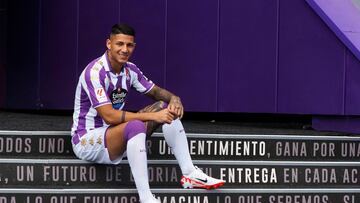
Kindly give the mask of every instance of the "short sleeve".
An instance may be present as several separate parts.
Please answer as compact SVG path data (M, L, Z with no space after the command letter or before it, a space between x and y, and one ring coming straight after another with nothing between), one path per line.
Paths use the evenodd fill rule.
M137 90L139 92L144 94L148 92L152 89L155 84L150 80L142 73L138 67L133 64L132 64L129 69L131 76L132 80L131 81L131 86Z
M105 86L106 71L100 71L103 70L95 66L85 71L84 78L84 84L82 85L86 86L88 96L93 107L95 108L105 104L111 104L111 102L108 95L107 94Z

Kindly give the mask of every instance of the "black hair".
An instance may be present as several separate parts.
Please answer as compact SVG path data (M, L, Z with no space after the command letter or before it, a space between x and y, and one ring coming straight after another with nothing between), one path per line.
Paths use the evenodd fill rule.
M113 25L111 31L111 35L122 34L133 36L135 37L135 30L130 26L126 24L122 23L123 24L117 24Z

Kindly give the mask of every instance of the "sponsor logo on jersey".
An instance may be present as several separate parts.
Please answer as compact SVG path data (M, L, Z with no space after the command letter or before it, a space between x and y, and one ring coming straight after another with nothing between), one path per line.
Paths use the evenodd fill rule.
M111 92L110 98L112 103L113 108L116 109L120 109L124 106L125 102L125 99L128 92L126 89L120 88L118 88Z

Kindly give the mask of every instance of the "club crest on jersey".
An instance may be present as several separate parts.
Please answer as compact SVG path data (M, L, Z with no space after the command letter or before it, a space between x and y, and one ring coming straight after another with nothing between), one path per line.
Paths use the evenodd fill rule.
M113 108L116 109L120 109L124 106L125 102L125 99L128 92L126 89L121 88L117 88L111 92L110 98L112 103Z

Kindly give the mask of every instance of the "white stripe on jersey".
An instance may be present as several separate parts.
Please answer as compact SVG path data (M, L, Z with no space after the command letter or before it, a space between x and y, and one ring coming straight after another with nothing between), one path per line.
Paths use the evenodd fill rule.
M128 91L127 84L126 83L126 79L127 77L125 73L122 77L122 81L121 81L122 83L122 87Z
M80 108L80 101L81 89L81 85L79 81L76 88L75 97L74 107L73 120L73 125L71 130L72 134L71 132L72 136L73 134L77 128L79 120Z
M130 69L129 68L129 73L131 76L130 78L132 79L131 83L135 89L139 92L144 93L146 90L146 88L139 82L137 73L133 71Z
M91 129L91 128L95 129L95 121L94 117L98 114L97 113L96 109L92 108L91 107L86 115L86 129Z

